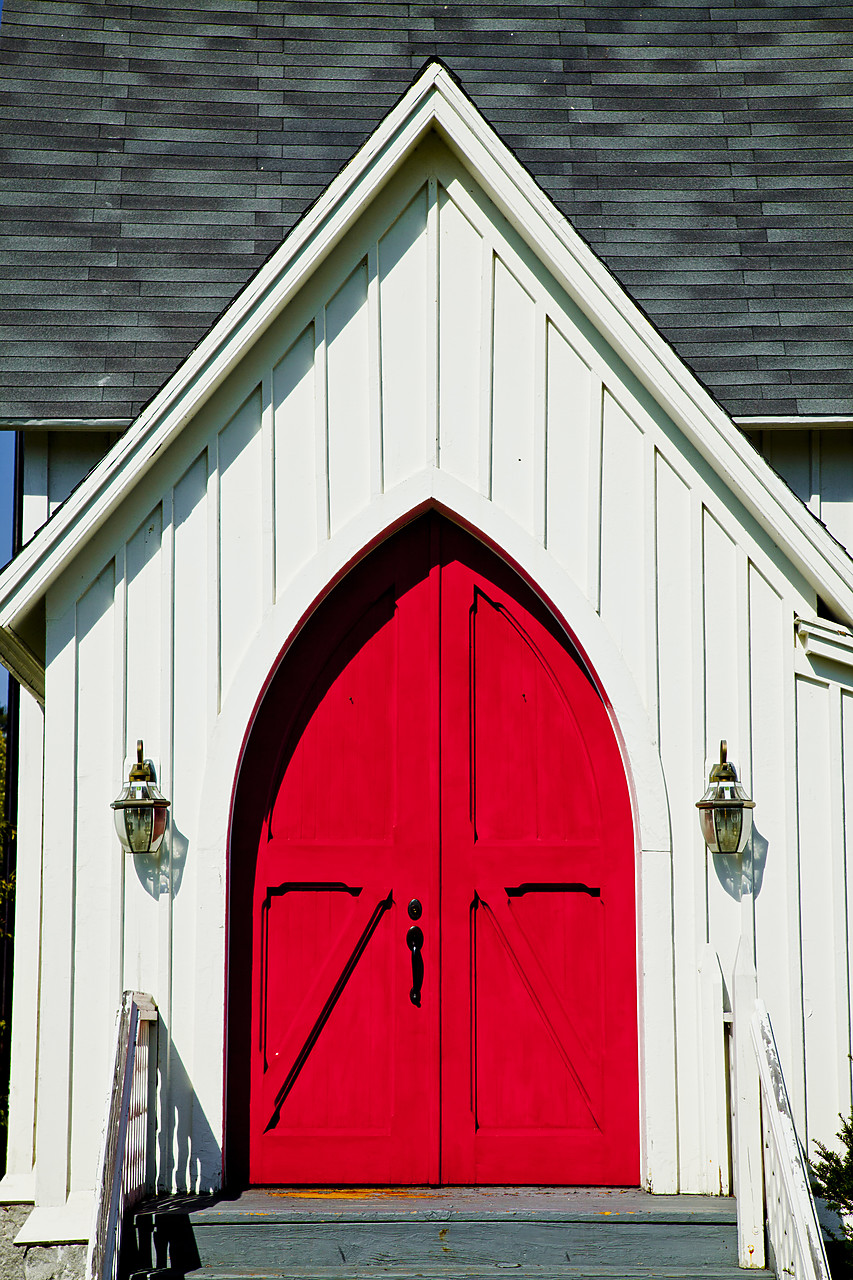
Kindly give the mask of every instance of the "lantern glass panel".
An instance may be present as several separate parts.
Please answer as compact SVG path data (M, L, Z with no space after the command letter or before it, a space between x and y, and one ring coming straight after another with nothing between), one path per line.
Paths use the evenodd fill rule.
M739 804L722 804L712 810L715 838L714 842L718 851L722 853L734 853L739 852L743 825L743 807Z
M146 853L150 849L154 823L154 813L152 807L130 806L124 810L124 816L127 834L128 845L133 853Z
M713 810L707 809L699 810L700 829L702 837L711 852L717 852L717 840L713 818Z

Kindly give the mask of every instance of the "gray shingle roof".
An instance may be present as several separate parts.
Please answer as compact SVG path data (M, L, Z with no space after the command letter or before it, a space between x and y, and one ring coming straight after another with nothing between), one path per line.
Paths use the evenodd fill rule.
M509 146L721 403L734 415L853 413L853 184L853 5L849 3L709 3L505 2L394 3L387 0L191 0L162 5L150 0L4 0L0 28L0 416L130 418L151 397L391 107L427 60L440 57Z

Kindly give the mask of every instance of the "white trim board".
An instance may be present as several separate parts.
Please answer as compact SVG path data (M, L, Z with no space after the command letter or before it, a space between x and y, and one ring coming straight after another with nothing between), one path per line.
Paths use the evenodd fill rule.
M508 220L676 425L809 582L841 616L853 619L853 563L751 446L505 146L444 68L434 63L426 69L271 258L256 275L145 410L44 527L0 575L0 659L12 665L21 655L8 640L11 632L123 500L310 277L428 131L436 130ZM21 669L22 682L37 695L38 679Z
M806 655L812 658L819 658L837 663L853 669L853 631L838 624L819 620L808 620L797 618L795 622L796 635Z

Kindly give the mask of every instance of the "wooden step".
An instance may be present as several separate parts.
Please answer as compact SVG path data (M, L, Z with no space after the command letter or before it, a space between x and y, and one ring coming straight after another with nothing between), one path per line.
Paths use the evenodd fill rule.
M636 1190L533 1188L419 1188L359 1191L249 1191L234 1199L181 1197L152 1201L137 1210L121 1270L142 1280L173 1280L193 1273L211 1280L310 1276L314 1280L379 1280L496 1280L505 1274L537 1280L570 1280L582 1277L702 1277L706 1280L732 1280L738 1274L735 1205L732 1199L691 1196L655 1197Z

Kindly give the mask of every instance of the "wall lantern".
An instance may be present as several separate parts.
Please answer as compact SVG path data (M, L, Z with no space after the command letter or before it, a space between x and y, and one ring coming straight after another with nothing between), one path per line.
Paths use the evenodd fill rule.
M171 804L155 786L153 768L143 760L143 740L137 740L137 763L131 767L128 781L117 798L111 805L115 815L116 832L125 851L135 854L152 854L157 852L165 832L167 811Z
M708 789L696 805L699 810L700 827L704 841L711 853L739 854L744 851L752 828L752 811L755 805L738 782L734 766L727 762L727 744L724 739L720 745L720 763L711 767Z

